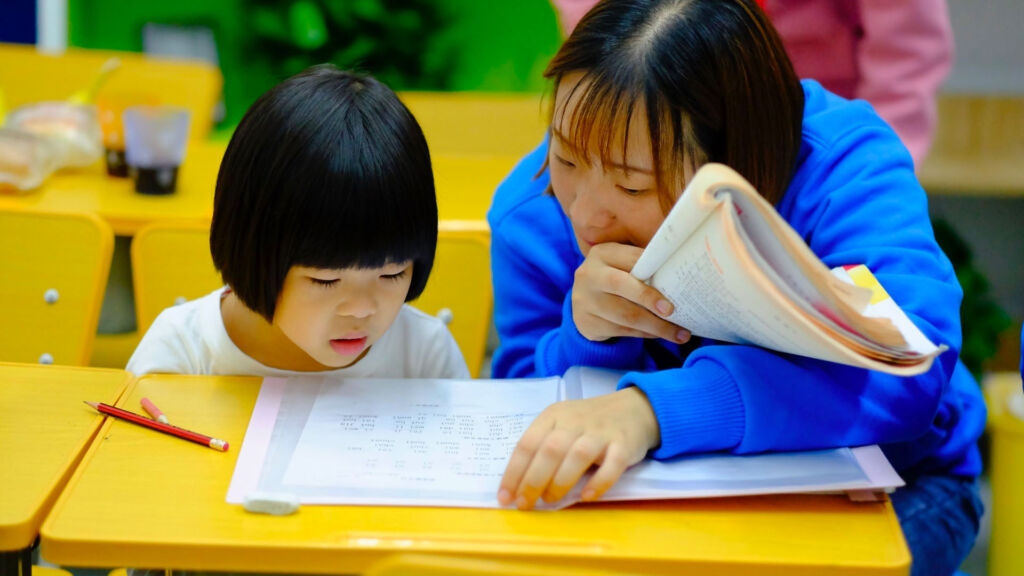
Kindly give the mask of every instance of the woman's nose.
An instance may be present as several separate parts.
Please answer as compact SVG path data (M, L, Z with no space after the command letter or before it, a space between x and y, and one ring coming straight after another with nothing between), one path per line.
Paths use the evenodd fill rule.
M604 201L604 196L597 184L583 182L578 189L569 215L575 227L580 230L591 229L602 229L613 223L614 217Z

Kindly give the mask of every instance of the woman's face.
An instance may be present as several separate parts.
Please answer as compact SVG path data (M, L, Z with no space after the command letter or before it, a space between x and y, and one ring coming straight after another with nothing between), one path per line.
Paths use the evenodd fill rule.
M624 151L621 134L614 138L608 164L603 164L596 151L576 149L569 139L570 121L578 105L583 86L574 91L573 87L582 79L582 72L565 75L557 87L554 117L548 160L552 189L565 214L569 217L582 254L586 256L593 245L610 242L645 247L665 217L659 198L654 171L654 162L646 115L641 104L634 110Z

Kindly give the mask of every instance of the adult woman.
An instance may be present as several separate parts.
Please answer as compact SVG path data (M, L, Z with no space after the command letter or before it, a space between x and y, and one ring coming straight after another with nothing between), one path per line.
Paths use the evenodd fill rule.
M924 194L914 176L909 154L891 129L866 105L837 98L812 81L799 82L772 26L752 0L634 0L600 3L584 17L545 73L556 85L550 136L499 186L490 213L496 324L501 342L492 369L497 377L551 375L577 364L629 370L615 395L554 405L533 423L514 450L498 498L522 507L560 498L593 463L599 468L584 487L584 497L596 497L613 484L625 468L650 453L655 459L719 449L742 453L879 443L909 484L892 497L915 559L915 573L951 573L972 545L981 511L973 479L981 467L975 443L984 426L985 411L976 384L956 357L960 339L958 304L962 293L947 259L934 242ZM658 293L627 274L695 168L710 161L728 164L746 177L768 199L827 265L865 264L926 335L951 347L926 375L904 378L751 347L690 340L688 332L663 320L671 311Z

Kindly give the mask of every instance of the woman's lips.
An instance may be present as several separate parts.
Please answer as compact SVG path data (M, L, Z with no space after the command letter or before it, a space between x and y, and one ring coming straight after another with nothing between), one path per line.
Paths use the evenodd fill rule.
M332 348L339 355L348 357L357 356L364 350L367 342L367 337L363 337L347 339L333 339L329 342Z

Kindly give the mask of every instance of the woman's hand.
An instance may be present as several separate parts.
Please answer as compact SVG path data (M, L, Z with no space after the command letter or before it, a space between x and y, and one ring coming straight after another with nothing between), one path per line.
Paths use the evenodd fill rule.
M549 504L561 499L592 465L598 465L598 469L583 488L582 497L584 501L597 499L615 483L627 468L643 459L648 451L660 444L659 428L653 411L644 393L634 386L606 395L585 399L559 402L548 407L534 421L522 436L511 456L499 488L498 499L503 506L514 504L521 509L532 508L539 497Z
M572 292L572 309L574 323L581 334L589 340L600 341L615 337L661 338L681 344L690 339L690 332L662 318L671 314L673 310L673 305L655 289L638 280L629 273L643 249L623 244L608 243L591 246L584 261L576 271Z

